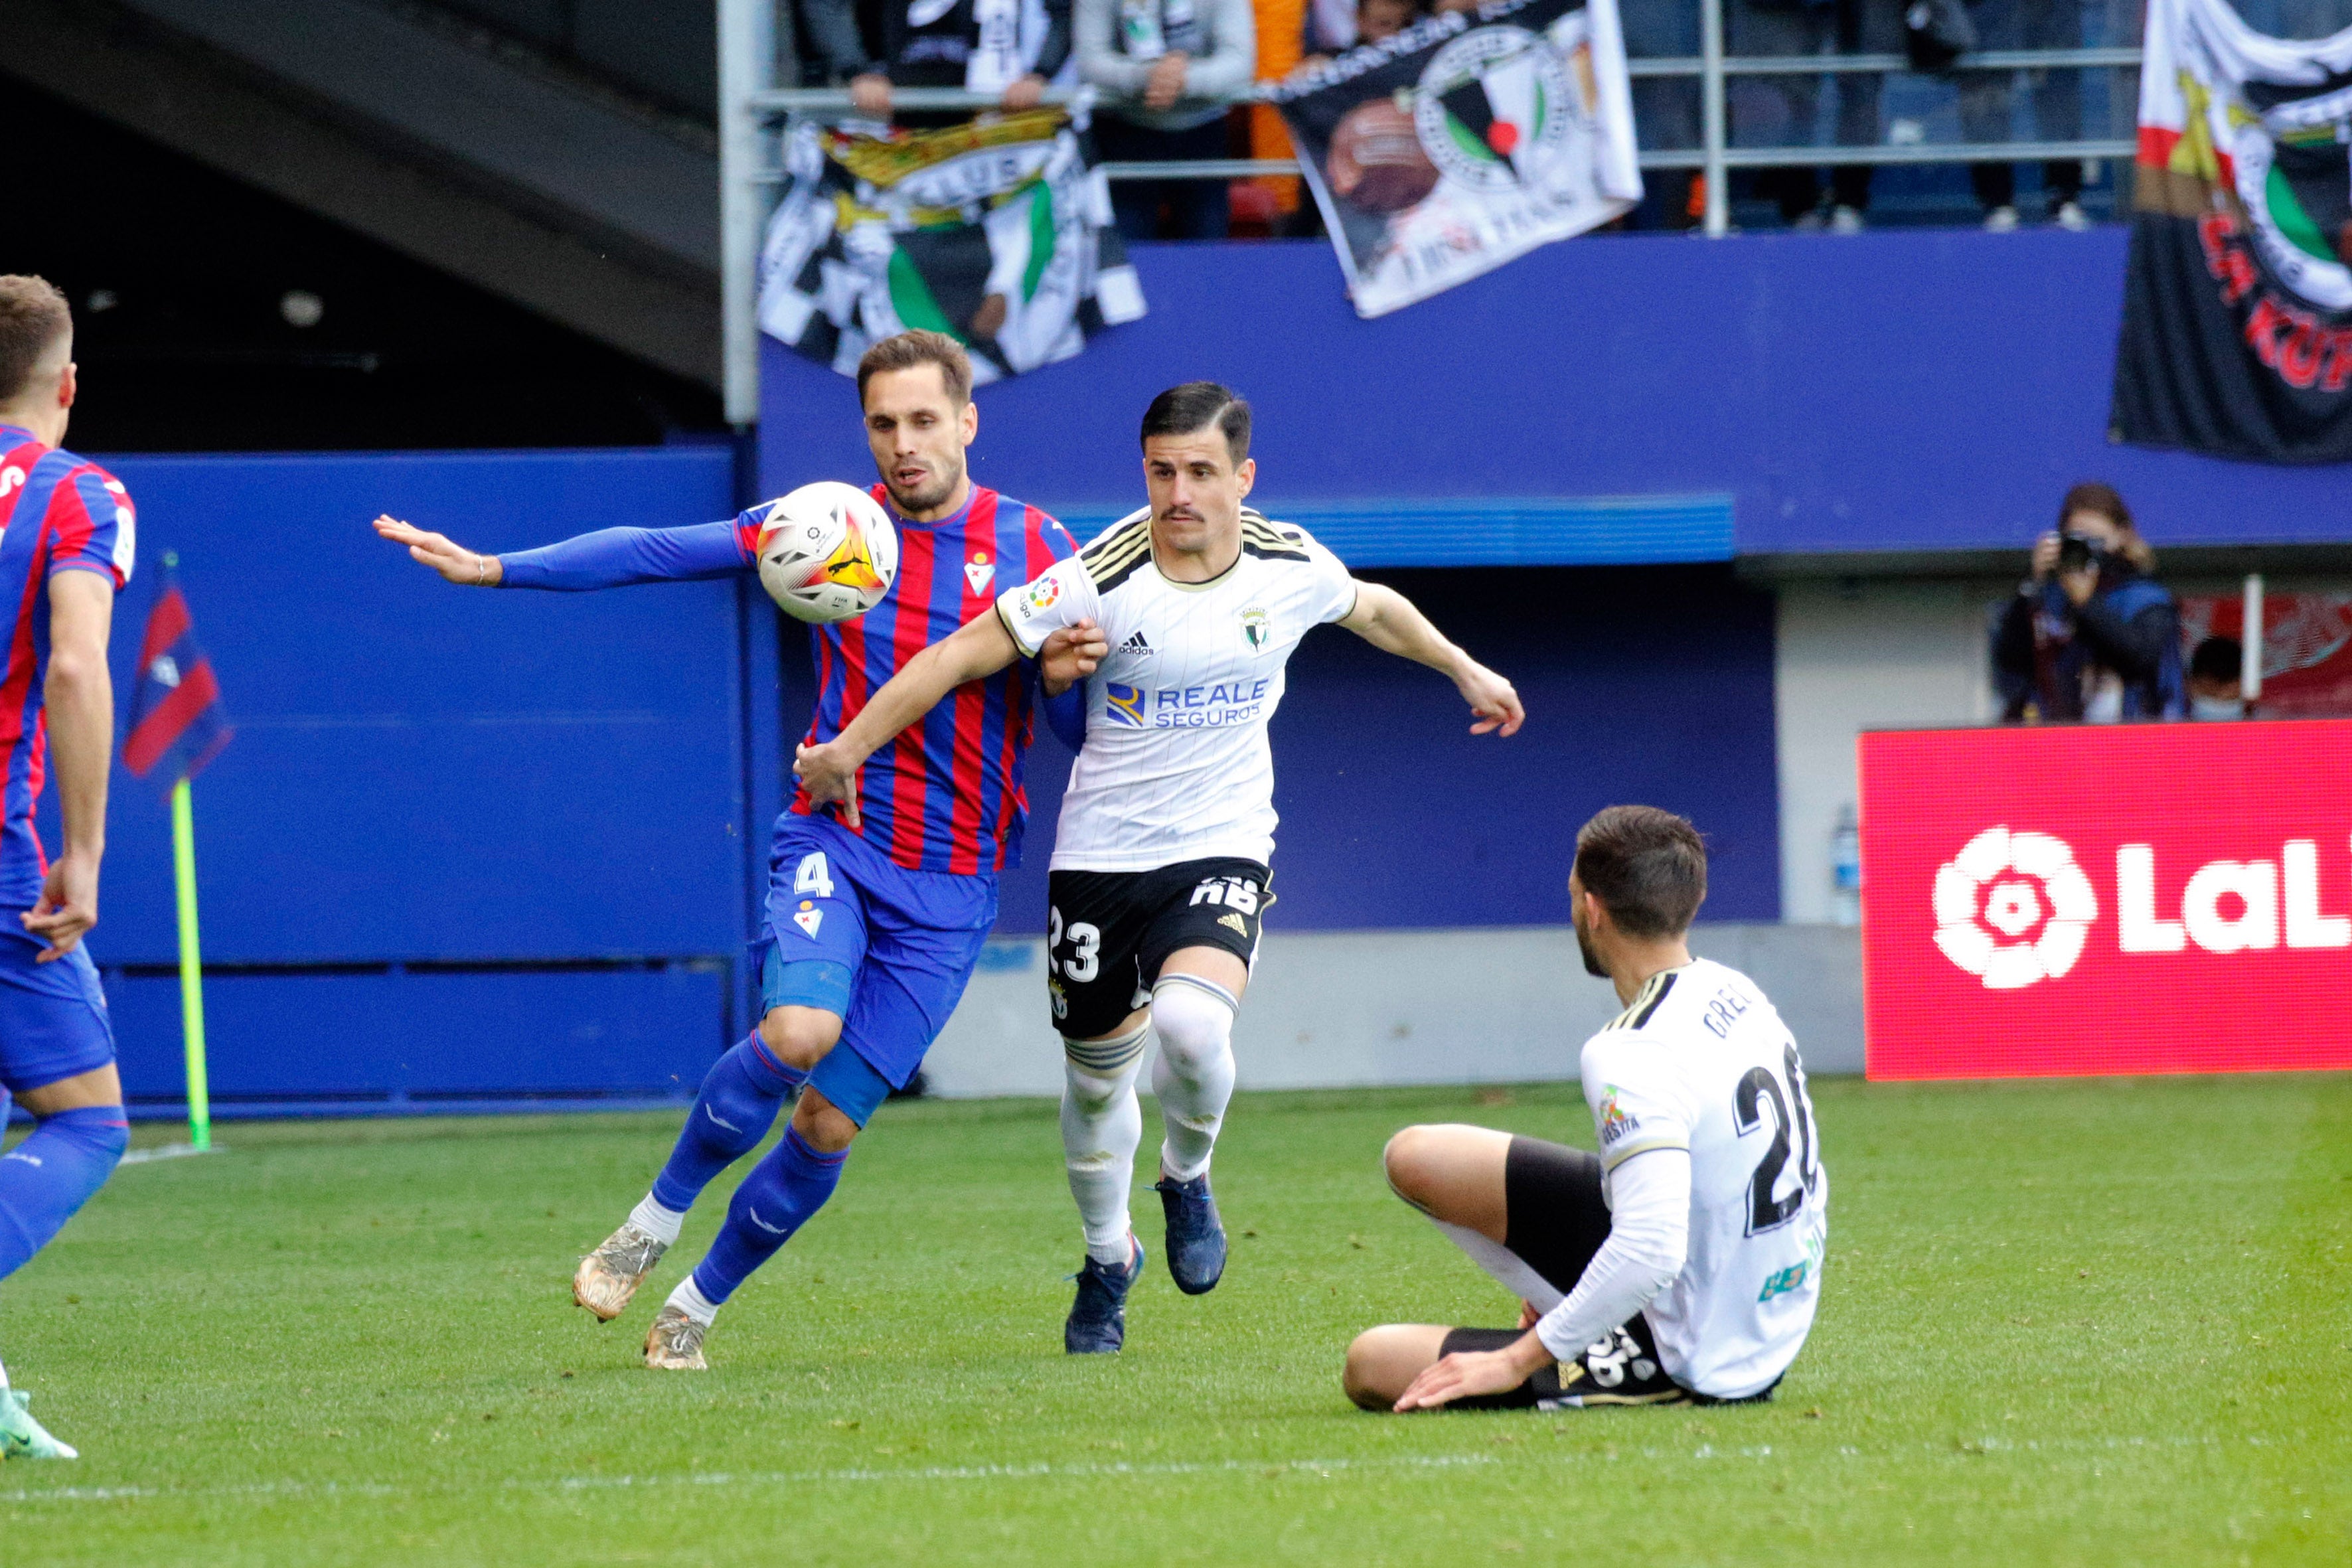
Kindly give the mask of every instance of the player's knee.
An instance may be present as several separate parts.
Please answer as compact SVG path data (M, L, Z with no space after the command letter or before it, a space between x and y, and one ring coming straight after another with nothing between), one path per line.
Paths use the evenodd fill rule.
M1392 1357L1386 1353L1386 1331L1381 1327L1360 1332L1349 1346L1342 1374L1343 1388L1349 1398L1360 1408L1376 1411L1390 1409L1402 1392L1402 1385L1393 1386Z
M1419 1125L1406 1127L1394 1134L1384 1148L1382 1158L1386 1177L1393 1191L1406 1202L1426 1212L1431 1205L1431 1163L1435 1140L1430 1128Z
M803 1071L813 1068L837 1044L843 1026L840 1016L815 1007L787 1005L770 1009L761 1019L758 1029L763 1046L782 1064Z
M1066 1080L1068 1096L1081 1113L1091 1119L1099 1116L1110 1109L1122 1091L1129 1087L1125 1075L1105 1077L1080 1069L1073 1063L1066 1069Z
M804 1091L794 1110L792 1126L803 1140L820 1153L834 1154L848 1148L861 1131L857 1123L814 1089Z
M1228 1055L1234 1013L1225 1003L1196 986L1167 984L1154 992L1151 1024L1159 1038L1162 1058L1173 1069L1186 1077L1193 1077Z

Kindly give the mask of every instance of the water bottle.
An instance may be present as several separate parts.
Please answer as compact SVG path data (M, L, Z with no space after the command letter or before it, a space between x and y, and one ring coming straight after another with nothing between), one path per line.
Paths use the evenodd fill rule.
M1841 806L1832 837L1832 921L1835 924L1847 927L1858 926L1861 921L1862 869L1858 817L1853 805Z

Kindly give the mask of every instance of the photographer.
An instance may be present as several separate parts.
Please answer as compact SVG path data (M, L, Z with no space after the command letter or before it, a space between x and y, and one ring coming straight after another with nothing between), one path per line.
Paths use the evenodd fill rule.
M2180 718L2186 710L2177 604L2170 592L2153 580L2154 552L2137 532L2123 499L2106 484L2086 481L2069 489L2061 506L2059 528L2036 542L2029 578L1997 616L1992 632L1992 660L2007 721L2113 722L2123 719Z

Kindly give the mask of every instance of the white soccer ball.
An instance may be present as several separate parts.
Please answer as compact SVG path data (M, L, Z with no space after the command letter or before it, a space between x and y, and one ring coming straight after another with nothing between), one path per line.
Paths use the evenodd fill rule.
M764 589L786 613L806 623L827 624L846 620L870 610L887 593L898 564L898 541L887 513L865 489L839 481L818 481L795 489L771 505L758 545L759 574Z

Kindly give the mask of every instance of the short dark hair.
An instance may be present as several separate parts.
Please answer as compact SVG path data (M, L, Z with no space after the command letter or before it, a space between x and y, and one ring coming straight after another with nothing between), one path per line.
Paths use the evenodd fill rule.
M1189 436L1215 425L1224 437L1233 462L1236 468L1248 458L1252 431L1251 405L1224 384L1198 380L1171 388L1155 396L1143 417L1140 435L1143 441L1156 436Z
M2105 517L2126 532L2136 531L2136 525L2129 509L2116 489L2102 481L2084 481L2072 486L2062 500L2057 524L2061 532L2076 511L2088 511Z
M2243 673L2243 647L2239 639L2222 636L2210 636L2200 642L2191 655L2188 674L2190 679L2200 679L2226 684L2239 682Z
M924 364L936 365L951 405L959 408L970 401L972 384L971 364L962 346L945 333L925 330L910 330L880 340L867 349L859 361L856 382L862 407L868 381L877 374L909 370Z
M1688 929L1706 894L1706 854L1703 837L1685 817L1646 805L1616 805L1599 811L1578 833L1574 868L1585 890L1599 899L1625 934L1641 938L1675 937Z
M72 330L70 308L63 293L41 277L22 275L0 275L0 403L11 402L24 392L45 354Z

